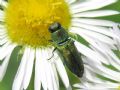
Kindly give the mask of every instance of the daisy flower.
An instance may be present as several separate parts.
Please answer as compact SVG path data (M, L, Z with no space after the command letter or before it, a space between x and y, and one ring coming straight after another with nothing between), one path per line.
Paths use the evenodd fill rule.
M104 49L100 51L100 50L96 49L96 52L98 52L105 55L103 56L106 57L107 63L102 63L104 62L97 63L93 62L89 63L89 66L87 61L86 59L88 58L84 58L84 60L86 60L84 79L83 77L81 81L83 83L77 84L74 85L74 86L81 90L81 89L90 90L90 89L93 90L120 90L120 76L119 78L120 74L120 59L119 57L120 53L119 49L120 51L120 40L119 41L115 39L114 40L117 44L116 49L112 50L110 48L109 49L107 45L103 44L100 45L100 42L99 45ZM120 39L120 31L119 25L116 24L113 28L110 28L110 31L117 35ZM105 52L108 52L106 55ZM116 55L115 53L116 51Z
M79 0L9 0L8 2L3 0L0 0L0 46L1 44L0 51L0 61L1 59L2 63L0 66L0 80L2 80L5 74L11 55L15 48L19 46L21 46L20 54L21 52L22 54L22 58L13 82L12 90L20 90L27 89L29 85L31 78L34 65L35 65L34 89L35 90L39 90L42 88L45 90L59 90L59 82L58 73L62 80L64 85L66 89L71 90L71 86L65 69L63 64L60 58L56 52L54 52L54 57L51 58L51 60L47 60L52 56L52 54L54 47L51 42L50 43L51 37L50 32L48 32L48 29L51 24L55 22L59 22L66 30L70 35L71 38L75 40L75 44L77 48L82 55L84 61L84 57L89 59L88 61L92 60L93 61L103 62L107 63L107 61L104 55L98 53L92 48L90 47L98 48L96 41L102 43L109 46L109 48L114 48L115 45L117 45L114 39L119 40L119 37L115 34L109 30L109 28L114 26L115 23L110 21L104 20L95 19L94 17L108 16L110 15L119 14L119 12L112 10L97 10L99 9L116 2L118 0L83 0L85 1ZM109 52L105 52L106 55Z

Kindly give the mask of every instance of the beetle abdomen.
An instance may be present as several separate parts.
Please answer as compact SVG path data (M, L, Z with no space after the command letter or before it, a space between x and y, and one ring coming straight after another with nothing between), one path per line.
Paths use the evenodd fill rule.
M67 43L64 43L68 45L62 45L65 47L60 46L63 48L58 48L59 50L57 51L63 55L60 56L63 56L64 61L66 65L72 73L73 73L79 77L82 77L84 72L84 69L83 62L79 53L78 52L78 51L75 46L74 43L75 42L70 39Z

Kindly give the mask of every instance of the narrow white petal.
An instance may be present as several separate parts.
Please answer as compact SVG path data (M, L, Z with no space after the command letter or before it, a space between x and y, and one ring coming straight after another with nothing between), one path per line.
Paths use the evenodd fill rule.
M115 24L113 27L113 28L110 29L110 31L117 35L119 38L119 39L117 38L112 38L115 40L117 49L120 50L120 30L119 24Z
M6 35L6 27L4 25L0 25L0 35Z
M61 78L67 90L72 90L70 85L69 80L67 74L67 73L63 64L59 57L56 57L55 66L56 64L57 71L58 71ZM57 56L57 55L56 54L56 56Z
M74 26L70 28L74 28L73 31L75 28L82 29L80 30L85 29L82 31L88 31L89 32L91 31L94 32L92 31L96 32L106 35L110 37L116 38L120 38L114 34L115 33L110 32L109 28L102 27L89 25L82 24L77 22L73 22L72 26Z
M99 84L105 82L105 80L103 80L97 77L97 75L93 72L86 68L84 70L84 74L82 78L81 80L80 78L81 82L82 83L86 82L99 83ZM84 63L84 68L86 66ZM94 64L93 63L93 65L94 65Z
M50 69L50 63L46 62L45 61L46 65L46 69L45 67L46 71L45 69L46 73L47 81L48 86L48 90L54 90L54 84L52 79L51 72L49 69Z
M101 47L98 43L99 41L100 43L100 41L93 39L89 37L82 33L79 33L79 35L81 35L85 40L89 42L91 49L93 46L93 50L97 53L95 50L96 47L97 50L101 50L99 51L103 53L104 54L100 54L105 58L106 58L106 59L102 60L102 58L100 61L105 64L109 64L108 60L106 60L108 59L104 56L107 54L108 54L108 49L107 51L105 47ZM112 44L112 39L109 45L109 46L112 50L113 47L111 47L115 44L113 42ZM101 42L102 44L104 43L102 42ZM98 54L99 54L99 53L98 52ZM108 56L109 55L107 55L107 56Z
M9 47L8 51L10 49L9 53L5 58L1 65L0 66L0 80L1 82L6 72L10 58L12 52L15 47L14 45L11 45L7 47ZM6 52L5 50L3 53Z
M96 52L99 52L100 53L101 52L102 54L104 54L108 59L107 59L110 62L111 65L113 65L117 69L120 70L120 59L114 54L114 52L109 48L109 46L103 43L100 43L98 42L99 49L95 47L94 47L94 50L95 50L95 48L97 49ZM100 51L100 52L99 52Z
M88 19L84 18L86 19L82 18L73 18L72 21L75 22L79 22L85 24L91 25L104 26L112 27L117 23L110 21L106 20L94 19L90 19L86 18Z
M35 74L36 72L35 77L36 75L35 79L36 77L35 82L35 90L40 90L40 82L41 80L44 89L46 90L48 88L50 90L59 90L59 84L58 80L57 73L54 66L50 66L52 65L45 60L48 59L50 56L51 58L52 51L50 50L45 51L47 50L41 50L37 49L36 52L36 65L38 66L35 66L35 71L36 69ZM40 67L42 63L46 64L42 66L45 66L41 68L42 67ZM42 59L42 57L45 59L40 60L40 56ZM42 74L42 71L39 70L42 69L43 69L43 72ZM42 75L43 73L45 74L44 76ZM42 78L43 77L45 78Z
M0 64L0 80L1 82L6 72L7 68L10 58L10 56L11 54L7 56L3 62L1 66Z
M9 42L8 38L4 37L6 38L4 38L0 40L0 45L3 45L7 43L8 42Z
M102 35L102 34L99 34L100 35L99 37L96 37L96 35L92 37L95 37L94 39L93 38L91 38L91 36L87 35L87 33L84 33L84 31L76 30L75 29L70 31L71 32L75 33L83 37L85 40L89 42L89 44L93 45L93 46L97 47L98 46L97 44L96 41L99 41L99 42L101 41L106 43L109 44L111 46L111 48L114 48L112 46L116 43L110 37L107 37L108 36ZM93 34L92 32L91 35L97 34L96 33ZM104 38L105 41L101 40L102 39ZM101 38L101 39L98 39L98 38ZM101 38L101 37L103 37L103 38ZM97 38L96 40L95 38ZM98 32L97 35L98 35ZM102 36L100 37L100 36ZM107 40L107 41L106 41Z
M79 52L83 54L85 56L89 58L94 62L100 64L102 62L108 63L108 62L104 57L98 53L97 53L91 49L84 45L80 43L76 42L75 43L75 44ZM106 60L107 62L105 62ZM94 57L93 58L93 56L94 56ZM101 61L101 62L100 63L100 61Z
M113 27L113 29L111 31L120 37L120 29L118 24L115 24Z
M95 17L108 16L118 14L120 14L120 12L112 10L99 10L95 11L92 11L79 13L73 14L72 18L73 17Z
M96 32L98 32L90 31L90 30L82 29L82 28L76 28L76 27L72 27L70 32L74 32L74 33L81 35L81 34L84 34L84 36L86 36L94 40L95 39L99 40L100 41L111 45L115 44L115 42L111 38L107 36ZM82 36L83 36L83 35ZM117 36L116 36L117 37Z
M40 63L40 69L39 67L40 72L41 82L44 90L54 90L54 88L57 88L57 90L58 90L57 86L56 85L54 81L56 81L53 79L55 79L54 75L52 71L52 68L51 63L48 62L48 60L51 56L52 55L48 53L48 50L45 49L41 50L41 51L39 55L40 58L41 56Z
M37 52L36 53L36 60L39 59L39 71L40 75L39 78L40 76L40 81L42 85L44 90L47 90L48 86L47 81L47 77L45 72L47 72L45 70L46 66L44 58L46 57L42 57L44 56L41 54L45 53L41 50Z
M59 83L57 79L56 81L56 78L54 74L53 69L51 65L51 63L49 69L50 71L52 80L53 86L53 90L59 90L59 86L58 83Z
M27 89L28 85L29 85L32 74L33 67L34 61L34 57L35 51L31 49L29 55L30 56L26 59L28 59L26 64L26 68L23 81L23 88L26 89Z
M100 84L96 83L92 84L94 83L90 83L86 82L84 86L81 84L75 84L74 87L80 88L82 88L77 90L79 90L83 89L84 90L90 90L88 89L95 90L116 90L117 88L118 86L119 88L119 83L110 83L104 82Z
M48 86L47 84L47 80L44 68L47 68L43 66L45 65L45 66L47 65L43 64L42 60L40 63L40 70L39 68L40 72L40 76L38 77L41 77L41 82L44 90L47 90Z
M91 1L87 3L86 1L86 3L78 4L78 6L71 7L71 11L73 14L85 11L97 9L101 8L108 5L116 2L118 0L96 0L92 2Z
M109 47L109 46L103 43L101 44L102 43L98 43L100 48L107 48L103 50L108 53L110 57L112 57L113 60L116 60L114 61L120 64L118 57L117 57Z
M4 8L6 8L8 3L4 0L0 0L0 5Z
M40 73L40 69L39 71L40 67L40 50L38 49L36 50L36 54L35 67L35 74L34 85L34 89L37 90L41 90L41 82L40 79L41 81Z
M94 64L94 65L93 64L89 64L90 65L90 67L88 67L88 69L89 69L95 73L99 74L99 75L101 75L107 78L117 81L117 82L120 82L120 77L119 76L120 76L120 73L116 71L107 68L100 64ZM86 67L87 68L87 67Z
M76 0L66 0L67 3L70 4L74 3Z
M4 21L4 12L0 10L0 21Z
M56 58L56 54L54 54L54 56L49 60L48 60L50 64L49 70L51 71L51 75L54 88L54 90L59 90L59 83L57 71L55 66L54 61L56 60L55 56ZM51 54L52 56L53 49L49 48L51 49L48 49L48 52L49 58Z
M116 65L118 65L118 70L120 70L120 59L111 51L108 52L110 58L111 57L110 61L111 60L112 61L111 64L116 64L115 65L115 66L117 69ZM113 62L114 62L115 63L113 63Z
M7 35L5 34L1 35L0 36L0 41L3 39L7 38Z
M120 63L118 63L114 60L112 60L114 59L110 57L109 60L110 64L118 70L120 71Z
M27 63L28 57L29 57L30 49L31 48L26 48L23 55L21 62L16 75L13 83L12 90L21 90L21 86L23 88L22 84L24 76Z
M0 28L0 35L5 35L6 33L6 32L4 28Z
M0 47L0 60L3 60L6 56L10 54L14 48L13 46L15 45L12 46L10 43L6 43L6 44ZM3 52L4 52L4 53L3 54Z
M82 2L81 0L80 3L75 4L71 5L72 9L75 9L83 7L89 7L87 6L91 7L90 6L95 4L95 3L99 4L97 3L101 3L105 1L105 0L98 0L100 1L96 0L87 0ZM111 4L116 2L118 0L106 0L107 3L108 1L110 5ZM112 3L110 3L110 2L111 2Z
M46 59L47 57L49 57L48 52L46 49L42 54L42 56L43 58L42 58L44 60L44 64L47 65L44 67L45 73L46 74L47 84L48 85L48 90L54 90L54 83L52 82L52 75L51 75L51 71L49 70L51 66L50 63L48 63L47 59ZM46 57L46 58L45 57Z

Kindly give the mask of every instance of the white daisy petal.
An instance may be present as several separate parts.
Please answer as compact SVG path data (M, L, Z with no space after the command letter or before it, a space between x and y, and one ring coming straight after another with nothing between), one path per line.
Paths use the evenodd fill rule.
M103 56L99 54L94 51L86 46L81 44L77 42L75 42L75 44L79 52L85 56L89 58L94 62L96 63L100 63L103 62L107 64L108 64L108 61L103 57L101 57ZM94 57L93 58L93 56L94 56ZM100 62L100 61L101 61L102 62Z
M109 57L111 57L110 61L111 59L111 64L114 66L113 64L115 64L115 67L118 68L119 71L120 69L119 65L120 67L120 59L113 53L111 52L113 51L109 52Z
M119 37L119 39L115 38L113 38L116 43L116 47L117 47L119 51L120 49L120 31L119 24L117 24L113 26L114 27L110 29L111 32L115 34Z
M46 71L46 74L48 87L48 90L54 90L54 83L52 82L53 80L52 81L51 71L48 69L50 69L50 65L47 61L46 64L46 69L45 67Z
M82 83L78 84L77 83L78 88L84 89L88 89L89 90L89 88L92 88L94 90L94 89L96 90L98 88L104 90L102 89L109 90L114 90L119 88L120 84L120 76L119 78L120 74L119 72L120 70L120 60L112 50L109 46L108 44L102 43L94 39L94 43L95 41L98 46L99 47L97 47L93 45L94 46L90 46L96 53L100 53L102 56L106 57L106 58L110 64L108 65L111 65L117 69L118 70L111 69L107 67L100 63L95 63L92 59L90 62L90 58L88 58L84 57L83 60L86 65L85 66L85 70L86 70L87 70L87 72L85 71L86 75L85 73L84 75L85 75L83 78L84 82L81 84ZM107 78L111 80L106 81L108 80L104 79L106 80L103 79L99 80L100 79L96 76L94 76L96 75L92 73L95 73ZM114 34L114 30L118 30L118 31L119 32L115 35L119 36L119 34L118 33L120 33L119 30L118 25L117 27L117 23L115 26L116 28L110 30L110 33L112 30ZM116 81L114 82L110 81L112 80ZM117 40L120 40L118 37ZM112 48L115 49L117 48ZM87 83L90 82L92 83ZM117 82L119 83L114 83ZM96 79L97 77L98 79ZM116 45L117 47L117 44ZM105 81L102 81L103 80Z
M10 58L12 52L15 47L15 45L11 45L7 47L10 47L8 48L9 52L8 50L9 53L8 56L6 56L4 60L0 66L0 80L1 82L6 72L7 68ZM6 52L6 51L7 50L3 51Z
M6 33L4 29L2 28L0 28L0 36L3 35L7 34Z
M5 26L1 24L0 23L0 28L2 28ZM4 29L5 29L6 28L4 28ZM0 29L0 30L1 30L2 29Z
M108 37L105 35L95 32L89 31L88 29L88 31L84 29L80 28L72 27L70 32L73 32L82 36L86 38L86 41L88 37L88 41L90 37L92 40L96 39L100 41L111 45L115 44L115 42L109 37ZM85 35L80 35L83 34Z
M42 50L40 53L39 57L43 58L40 60L40 69L39 67L40 72L41 82L44 89L44 90L48 90L46 89L50 90L54 90L54 89L58 90L58 88L57 84L54 84L56 83L52 81L55 81L55 77L52 76L54 75L52 70L53 70L51 65L48 61L48 57L49 59L50 55L49 56L47 50Z
M97 17L108 16L118 14L120 14L120 12L112 10L98 10L96 11L92 11L79 13L74 14L72 17Z
M64 0L70 4L74 3L76 0Z
M113 29L111 31L120 37L120 28L117 27L119 27L118 24L115 24L113 27Z
M52 48L51 48L47 50L49 58L50 56L51 58L52 59L48 60L50 62L50 66L49 69L51 73L52 82L54 87L54 90L59 90L59 83L57 71L55 66L54 61L56 60L55 56L56 58L55 54L56 55L55 53L53 57L51 57L53 53L52 54L53 50Z
M87 3L87 2L80 4L77 5L73 7L71 7L71 11L73 14L85 11L97 9L101 8L108 5L116 2L118 0L98 0L100 1L96 0L92 2L91 1Z
M8 3L4 0L0 0L0 5L4 8L6 8Z
M0 27L0 37L3 36L9 37L8 36L6 33L5 27Z
M28 85L29 85L32 74L33 65L34 63L34 57L35 51L34 50L30 50L29 56L26 64L26 66L25 70L26 68L23 81L23 88L26 89L27 89Z
M81 29L85 29L83 31L87 33L91 31L94 32L92 31L96 32L106 35L110 37L118 38L120 38L113 33L111 32L110 31L108 28L95 26L87 25L76 22L74 22L73 24L73 28L72 26L70 30L72 29L72 30L76 29L80 30L79 29L83 30Z
M112 48L112 45L114 45L115 43L110 37L104 36L104 35L100 34L97 33L97 35L99 35L99 36L96 37L91 37L91 36L87 35L87 33L84 33L84 31L83 30L75 30L75 29L71 30L70 32L72 32L75 33L83 37L87 41L89 42L89 44L90 44L97 47L96 40L94 40L96 38L97 40L99 40L99 43L101 41L104 42L110 45L111 45ZM92 35L96 34L96 33L93 32L93 33L91 33ZM103 37L101 40L100 36ZM104 38L105 41L102 40ZM94 33L94 34L93 33ZM93 39L94 38L94 39Z
M86 83L84 86L80 84L75 84L74 87L80 88L82 88L77 90L83 90L81 89L86 90L90 90L88 89L95 90L116 90L119 85L117 82L116 84L104 82L100 84L96 83L92 84L94 83Z
M1 40L7 37L7 35L5 33L4 35L0 35L0 40Z
M11 54L7 56L3 62L1 66L0 64L0 80L1 82L6 72L7 68L10 58L10 56Z
M14 47L13 48L14 44L13 46L9 43L6 43L6 44L0 47L0 60L2 60L8 55L11 53ZM3 54L3 52L4 52L4 53Z
M114 80L120 82L120 76L119 78L120 73L113 70L111 70L107 68L102 66L103 65L98 64L94 64L94 67L93 64L89 65L92 67L88 67L89 69L93 71L93 72L103 76L112 80ZM93 68L94 68L94 69L93 70Z
M84 70L84 74L81 80L81 84L82 84L87 81L90 82L97 83L101 84L99 83L102 83L106 81L101 79L97 77L96 78L96 74L90 70L86 68ZM84 67L86 66L85 64ZM94 65L94 64L93 63L93 65Z
M54 74L56 72L53 72L53 68L50 64L49 70L50 68L51 75L53 86L54 87L53 90L59 90L59 85L58 82L59 84L58 80L58 78L57 80Z
M0 45L4 45L5 44L9 41L6 37L1 40L0 41Z
M0 21L3 21L4 19L4 12L0 10Z
M47 77L45 71L46 73L46 68L45 70L46 66L45 59L43 59L47 57L44 57L43 53L44 54L43 50L39 50L41 51L36 52L36 60L39 59L39 71L40 75L39 78L40 76L40 81L42 84L44 90L47 90L48 86L47 81ZM42 58L42 59L41 60L41 58Z
M109 47L109 46L103 43L101 44L102 43L98 43L99 45L99 47L104 48L104 52L107 52L103 54L106 55L104 54L108 54L105 56L109 56L107 57L111 60L112 59L113 62L118 64L119 66L120 64L120 60L115 54ZM102 49L101 51L103 51ZM112 64L112 63L111 62L111 64ZM111 58L111 59L110 59L110 58Z
M103 72L104 72L110 76L111 76L115 79L112 80L116 80L120 81L120 76L119 78L120 73L116 71L112 70L102 66L103 65L100 65L96 67Z
M99 1L98 0L87 0L85 2L82 2L80 1L80 3L74 5L74 4L71 6L72 7L72 9L77 9L78 8L90 6L89 7L95 4L95 3L102 3L101 7L104 7L104 5L107 6L107 5L105 5L105 4L108 4L109 5L109 4L115 3L117 0L106 0L106 3L102 3L102 2L104 2L105 0L99 0ZM79 0L78 0L79 1ZM103 4L104 4L104 5ZM99 7L99 6L98 6Z
M41 81L40 73L41 75L39 68L40 70L40 55L39 57L40 53L40 50L38 48L36 51L36 55L35 68L35 74L34 85L34 89L36 90L40 90L41 88L41 82L40 79Z
M99 43L98 41L98 44L101 49L101 51L99 48L100 51L104 53L104 56L105 54L107 58L108 56L108 59L111 64L111 65L115 66L119 71L120 69L119 65L120 67L120 60L109 47L109 46L103 43ZM94 47L94 49L95 49L95 48ZM97 51L96 50L96 52L97 52Z
M95 19L81 18L73 18L72 20L73 22L77 22L85 24L92 25L103 26L107 26L105 27L109 26L107 27L113 27L116 23L111 21L105 20Z
M51 79L53 79L51 74L51 70L49 70L51 67L50 63L49 63L46 58L45 60L43 58L44 62L45 66L46 64L46 68L44 68L45 70L45 72L47 80L48 90L54 90L54 83L52 82L53 80ZM43 57L45 58L46 57L47 58L49 56L47 51L45 50L42 56Z
M90 45L91 48L97 53L97 51L95 51L95 48L100 51L99 53L105 58L104 60L101 60L104 64L109 64L109 62L108 62L108 57L109 57L108 52L112 53L112 52L110 52L110 49L108 50L108 48L105 47L102 47L97 43L100 42L100 41L94 39L94 40L93 39L83 34L83 33L80 33L80 34L84 39L86 39L91 45ZM111 47L112 50L114 47L112 45L114 45L114 43L112 44L113 41L111 40L111 42L109 42L109 46L108 47ZM103 42L100 43L103 44ZM102 52L103 54L101 54ZM93 48L92 48L93 47ZM100 53L101 52L101 53ZM107 55L107 56L106 56Z
M118 70L120 71L120 63L118 63L114 60L112 60L114 59L110 57L109 60L110 64Z
M55 65L60 76L67 90L72 90L70 85L69 81L66 70L65 69L62 62L59 57L56 57ZM56 54L56 56L57 56L57 55Z
M46 61L42 60L42 56L44 58L42 55L43 52L40 52L39 56L36 57L37 60L39 57L40 62L39 63L39 68L40 74L39 78L40 76L40 81L42 84L44 90L47 90L48 85L47 82L46 74L45 71L46 73L45 69L47 65L44 63Z
M26 48L23 55L21 62L16 75L13 83L12 90L21 90L21 87L23 90L23 88L22 84L25 72L26 64L27 66L27 61L29 57L30 52L30 48Z
M54 90L59 90L59 83L57 71L54 64L52 64L52 70L51 68L52 75L54 86Z

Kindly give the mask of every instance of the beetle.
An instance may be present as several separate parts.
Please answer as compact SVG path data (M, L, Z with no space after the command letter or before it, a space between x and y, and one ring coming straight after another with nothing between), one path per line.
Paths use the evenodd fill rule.
M79 77L82 77L84 72L84 67L82 59L80 54L75 46L74 41L71 37L70 39L70 37L66 30L62 27L60 23L57 22L53 23L49 26L49 29L48 29L51 34L51 40L53 44L54 48L55 46L54 52L56 49L57 53L63 61L69 70L74 74Z

